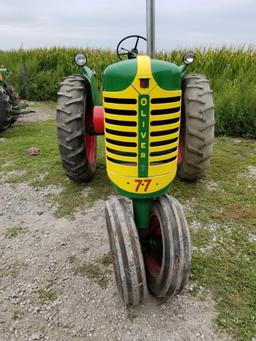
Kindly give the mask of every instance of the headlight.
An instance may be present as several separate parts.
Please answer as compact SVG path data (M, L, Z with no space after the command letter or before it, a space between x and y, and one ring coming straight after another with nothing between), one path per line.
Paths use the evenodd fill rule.
M82 53L78 53L75 57L75 62L78 66L82 67L83 66L87 63L87 57L83 54Z
M189 65L193 63L195 59L195 55L194 52L190 51L189 51L187 52L186 52L183 58L183 60L184 64Z

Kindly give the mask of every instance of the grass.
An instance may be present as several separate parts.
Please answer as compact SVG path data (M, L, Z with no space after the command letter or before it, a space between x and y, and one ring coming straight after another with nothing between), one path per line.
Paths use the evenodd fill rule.
M111 264L112 264L112 257L111 252L108 252L106 253L100 258L98 260L99 263L107 267L108 266Z
M216 301L216 306L219 313L216 322L219 327L232 333L237 340L252 340L256 335L256 241L256 215L255 205L256 201L255 178L249 177L248 167L252 164L256 168L256 141L242 140L238 144L236 140L221 138L216 141L214 156L209 173L208 178L196 184L187 184L176 181L173 190L173 195L179 198L184 203L189 200L191 205L187 215L189 221L197 220L200 227L192 231L192 239L194 248L192 264L192 273L191 278L201 285L210 289ZM211 191L208 188L210 182L214 183L216 189Z
M58 298L58 294L54 291L48 286L47 287L39 290L38 293L38 299L40 304L43 304L50 301L50 302L54 301Z
M216 324L219 328L231 334L234 340L251 341L256 335L256 221L255 211L256 195L255 185L256 155L256 141L243 139L243 140L222 137L216 139L212 161L207 178L195 183L181 182L178 178L174 182L169 193L179 199L185 208L187 218L190 224L193 247L193 254L191 280L199 287L209 289L215 301L218 313ZM67 179L63 171L59 158L55 134L55 125L53 121L22 125L9 130L3 135L5 139L1 142L0 157L0 174L6 176L10 182L17 183L25 181L38 188L43 188L53 184L63 189L60 193L50 195L49 200L57 205L56 216L72 217L77 209L83 210L86 205L92 205L95 199L104 199L112 192L112 188L106 175L103 151L103 139L99 140L98 164L97 175L90 184L76 184ZM68 260L74 267L75 273L91 278L103 288L107 286L107 278L100 265L106 265L111 261L108 253L95 264L85 264L79 265L73 257ZM33 157L29 156L26 150L32 146L40 147L40 155ZM26 172L21 176L7 174L17 170Z
M20 234L25 232L25 231L22 227L16 226L12 226L8 228L7 229L5 233L5 237L9 239L12 239L16 237Z
M137 318L137 314L132 310L128 310L127 314L127 318L128 318L130 322L132 322Z
M105 274L97 264L89 263L91 264L85 264L77 266L74 269L74 273L82 276L86 276L89 278L91 278L103 289L107 288L109 280Z
M2 272L2 275L9 276L14 279L15 278L17 277L22 270L24 265L21 264L17 262L14 263L6 266L5 266Z

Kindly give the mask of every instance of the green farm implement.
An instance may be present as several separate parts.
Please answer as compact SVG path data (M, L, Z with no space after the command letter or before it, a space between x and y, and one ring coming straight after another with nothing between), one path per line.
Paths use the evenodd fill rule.
M154 0L147 0L147 39L137 35L129 36L120 41L116 50L120 62L108 66L103 73L103 104L101 104L94 73L86 66L87 60L86 56L80 53L75 58L75 63L81 67L81 74L66 77L60 85L57 103L57 123L59 150L63 166L69 178L75 181L89 181L94 177L96 170L96 135L105 135L106 170L118 196L108 200L105 207L106 222L113 261L116 283L125 305L138 305L150 293L156 297L166 299L179 293L183 288L189 275L191 263L191 246L188 226L181 204L173 197L167 194L176 174L183 180L194 181L203 177L209 167L214 135L214 108L211 90L207 78L196 73L187 73L188 66L193 63L195 57L193 52L186 52L181 66L172 63L155 59ZM143 54L139 53L139 45L147 43L147 53Z
M9 71L5 68L0 68L0 133L4 131L8 128L15 122L22 111L26 106L25 104L21 104L18 94L14 88L10 85L7 82Z

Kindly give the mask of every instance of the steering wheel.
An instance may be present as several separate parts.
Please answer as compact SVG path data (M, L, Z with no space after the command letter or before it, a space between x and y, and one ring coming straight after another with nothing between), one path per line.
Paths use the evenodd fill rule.
M116 52L118 57L121 61L126 59L125 56L127 56L127 59L132 59L136 58L139 52L138 49L138 44L140 40L145 40L143 41L147 42L147 40L145 37L138 35L129 35L131 36L127 36L124 38L118 43ZM135 40L135 44L133 48L131 49L130 50L121 46L125 40Z

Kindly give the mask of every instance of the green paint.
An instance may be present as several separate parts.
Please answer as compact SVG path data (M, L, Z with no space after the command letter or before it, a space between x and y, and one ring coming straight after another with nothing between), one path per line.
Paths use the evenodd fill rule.
M139 117L138 141L138 176L141 177L147 177L148 175L148 164L149 144L149 121L150 117L149 113L150 103L149 104L150 99L149 95L139 95L138 113Z
M164 61L157 60L153 59L151 62L152 74L159 87L165 90L170 90L172 91L181 89L181 75L182 71L180 67L175 64Z
M22 103L22 104L14 106L12 106L12 110L11 108L12 113L18 114L21 113L22 110L28 107L28 104L26 103Z
M151 193L144 194L138 193L131 193L124 190L120 188L114 183L112 182L113 187L117 194L122 195L129 198L130 199L146 199L155 198L159 197L163 195L168 191L171 186L172 183L169 184L164 188L158 191Z
M2 80L0 80L0 85L6 92L7 88L7 81L6 83L9 73L8 69L4 68L0 68L0 75L2 76ZM21 113L22 110L28 106L28 105L24 103L24 104L15 105L15 106L11 104L11 111L12 113L17 115Z
M148 229L150 221L150 215L151 205L152 199L133 199L133 207L135 223L136 223L136 227L139 229Z
M101 104L98 87L96 78L94 73L91 69L86 66L85 65L82 69L82 72L84 77L87 81L91 90L91 94L94 106L97 106Z
M0 69L0 73L2 76L2 80L0 82L1 85L4 84L8 76L8 69L2 69L4 68Z
M103 85L104 91L110 91L108 92L122 91L129 87L135 79L137 71L137 60L135 59L131 59L133 60L128 60L116 63L111 65L106 68L103 74Z

